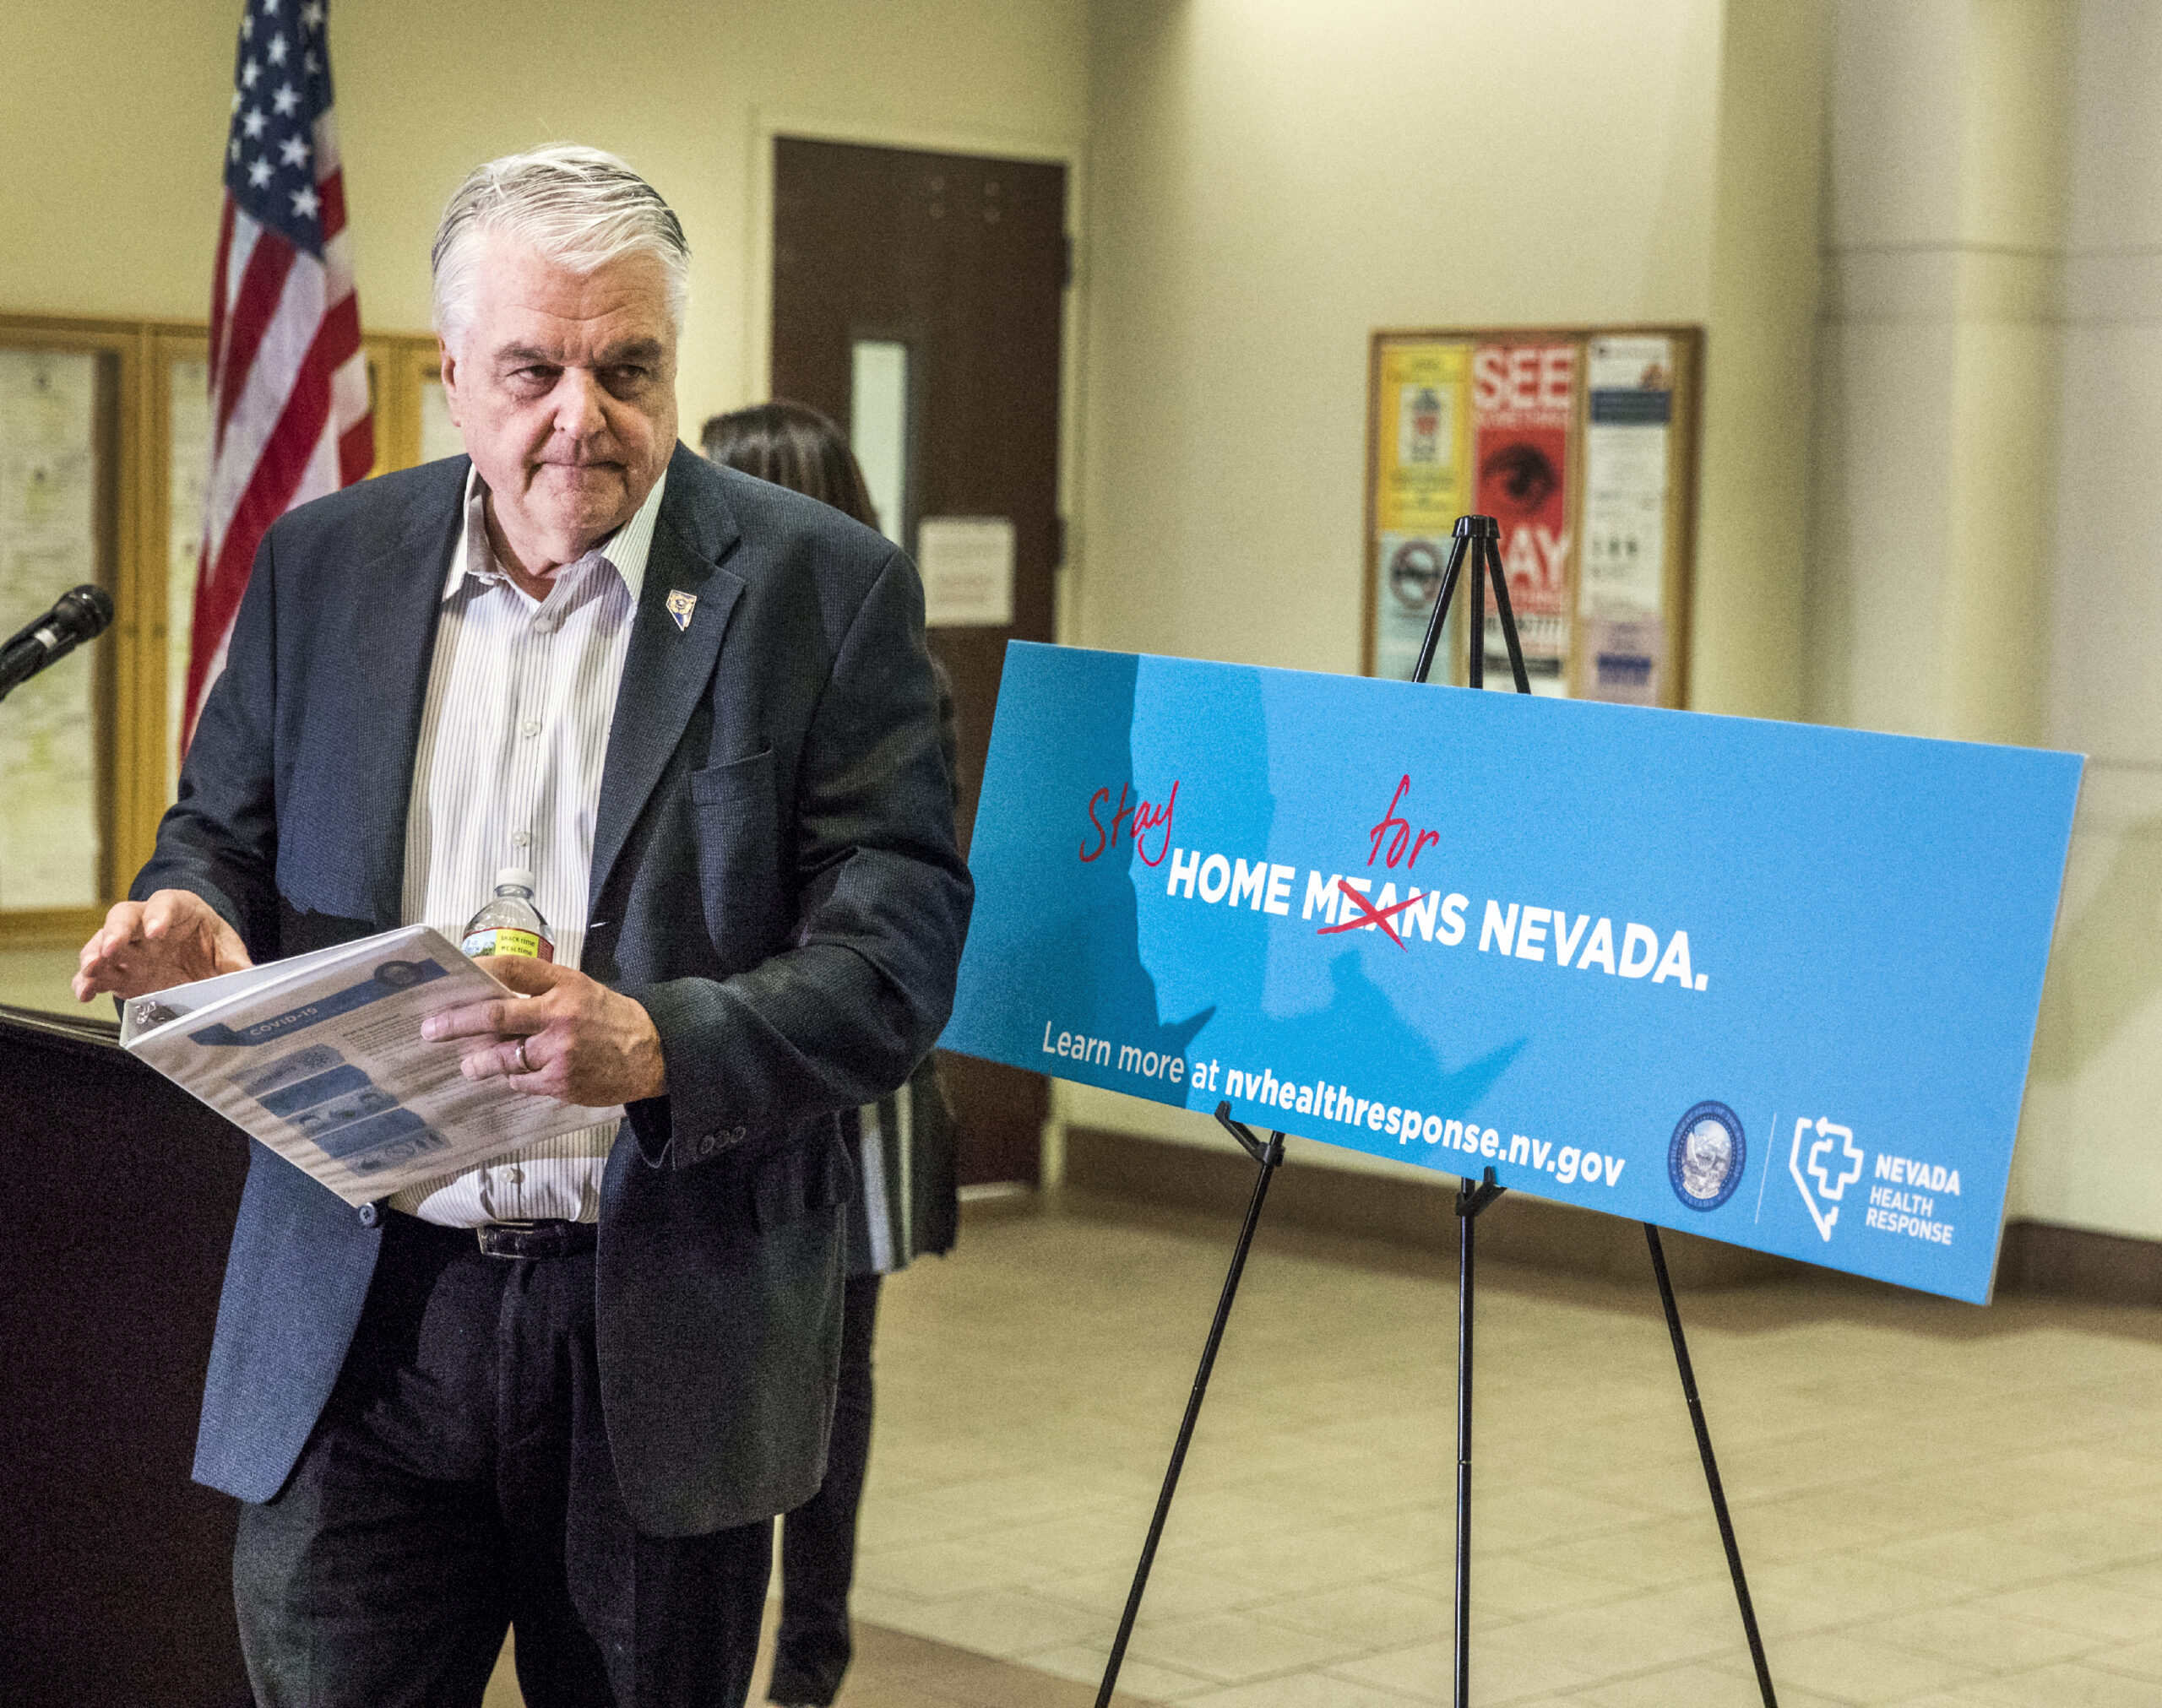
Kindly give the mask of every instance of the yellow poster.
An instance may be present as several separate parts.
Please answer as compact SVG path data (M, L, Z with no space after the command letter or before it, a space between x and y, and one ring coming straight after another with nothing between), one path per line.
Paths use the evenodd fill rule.
M1466 343L1387 344L1382 350L1376 420L1377 530L1381 534L1444 534L1469 505L1468 377L1471 346Z

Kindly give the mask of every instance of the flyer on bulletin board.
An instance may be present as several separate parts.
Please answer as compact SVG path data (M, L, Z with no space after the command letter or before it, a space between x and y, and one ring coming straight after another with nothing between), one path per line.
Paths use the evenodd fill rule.
M1499 550L1529 681L1537 694L1567 695L1570 649L1570 436L1573 423L1578 347L1573 339L1482 344L1474 356L1472 384L1477 513L1495 518L1500 530ZM1485 643L1487 675L1505 685L1510 679L1509 662L1498 613L1489 610Z
M1472 490L1471 412L1466 390L1473 347L1459 341L1393 344L1381 351L1376 390L1374 512L1377 533L1373 564L1374 673L1404 680L1412 674L1439 589L1455 518L1468 509Z
M1600 699L1646 705L1660 703L1665 670L1665 583L1668 549L1665 524L1675 381L1672 343L1663 336L1596 337L1588 344L1589 418L1585 437L1584 549L1579 601L1589 642L1586 675L1590 692Z
M1505 1187L1964 1299L1986 1300L2082 764L2077 756L1630 706L1016 643L1008 650L970 855L978 894L947 1048L1203 1112L1227 1101L1239 1120Z

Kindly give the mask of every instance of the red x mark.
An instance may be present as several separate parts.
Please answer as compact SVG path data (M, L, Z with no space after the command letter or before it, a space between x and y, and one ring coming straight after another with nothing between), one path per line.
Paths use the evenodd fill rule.
M1362 917L1344 919L1334 924L1319 928L1317 935L1327 935L1377 924L1399 948L1408 948L1389 920L1421 897L1416 892L1408 898L1377 910L1349 880L1339 878L1339 887L1346 901L1355 904Z

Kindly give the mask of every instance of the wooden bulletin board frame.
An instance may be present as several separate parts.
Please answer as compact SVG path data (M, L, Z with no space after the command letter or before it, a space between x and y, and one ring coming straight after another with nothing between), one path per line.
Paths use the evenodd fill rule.
M167 572L171 537L173 370L177 363L205 357L208 327L200 322L0 312L0 350L84 353L100 356L95 513L100 583L113 594L117 614L110 632L86 650L96 726L100 852L95 907L0 910L0 948L75 944L89 935L148 856L170 795L167 659L172 640ZM363 338L378 446L372 475L421 461L422 385L437 376L437 350L432 333L376 333Z
M1567 527L1562 599L1566 641L1558 641L1558 683L1571 696L1682 707L1687 704L1704 334L1700 325L1625 323L1609 325L1380 329L1371 334L1368 366L1361 595L1361 673L1375 675L1385 662L1401 667L1404 637L1424 622L1408 601L1383 612L1382 536L1417 549L1421 570L1445 552L1453 514L1479 511L1478 397L1496 390L1493 358L1568 347L1575 355L1566 406L1542 393L1548 443L1565 445L1560 506ZM1637 346L1632 340L1664 340L1670 355L1665 403L1664 503L1655 507L1660 556L1656 611L1599 597L1600 621L1589 618L1583 597L1588 455L1593 412L1589 366L1595 343L1608 377ZM1421 489L1407 473L1403 445L1388 436L1414 430L1402 415L1405 374L1424 374L1431 388L1444 393L1428 453L1454 474ZM1627 415L1627 425L1654 425L1656 386L1632 399L1602 390L1602 426ZM1449 624L1448 680L1464 680L1463 590ZM1607 562L1638 541L1610 526L1601 531ZM1600 440L1601 464L1611 476L1619 470L1613 434ZM1594 636L1627 636L1626 657L1594 645ZM1608 478L1599 518L1611 518L1618 481ZM1512 522L1502 517L1506 545Z

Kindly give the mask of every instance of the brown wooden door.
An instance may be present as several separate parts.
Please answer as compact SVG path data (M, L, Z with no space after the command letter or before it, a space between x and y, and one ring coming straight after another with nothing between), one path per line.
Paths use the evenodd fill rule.
M959 721L962 849L969 846L1007 641L1053 639L1054 578L1062 546L1057 500L1062 299L1067 275L1063 166L783 138L776 140L772 358L773 395L812 404L846 429L856 428L860 344L905 350L905 447L887 526L914 553L925 518L1004 518L1013 525L1013 579L1010 626L933 627L930 643L954 680ZM1049 1090L1043 1076L951 1054L943 1058L961 1128L960 1181L1035 1181Z

